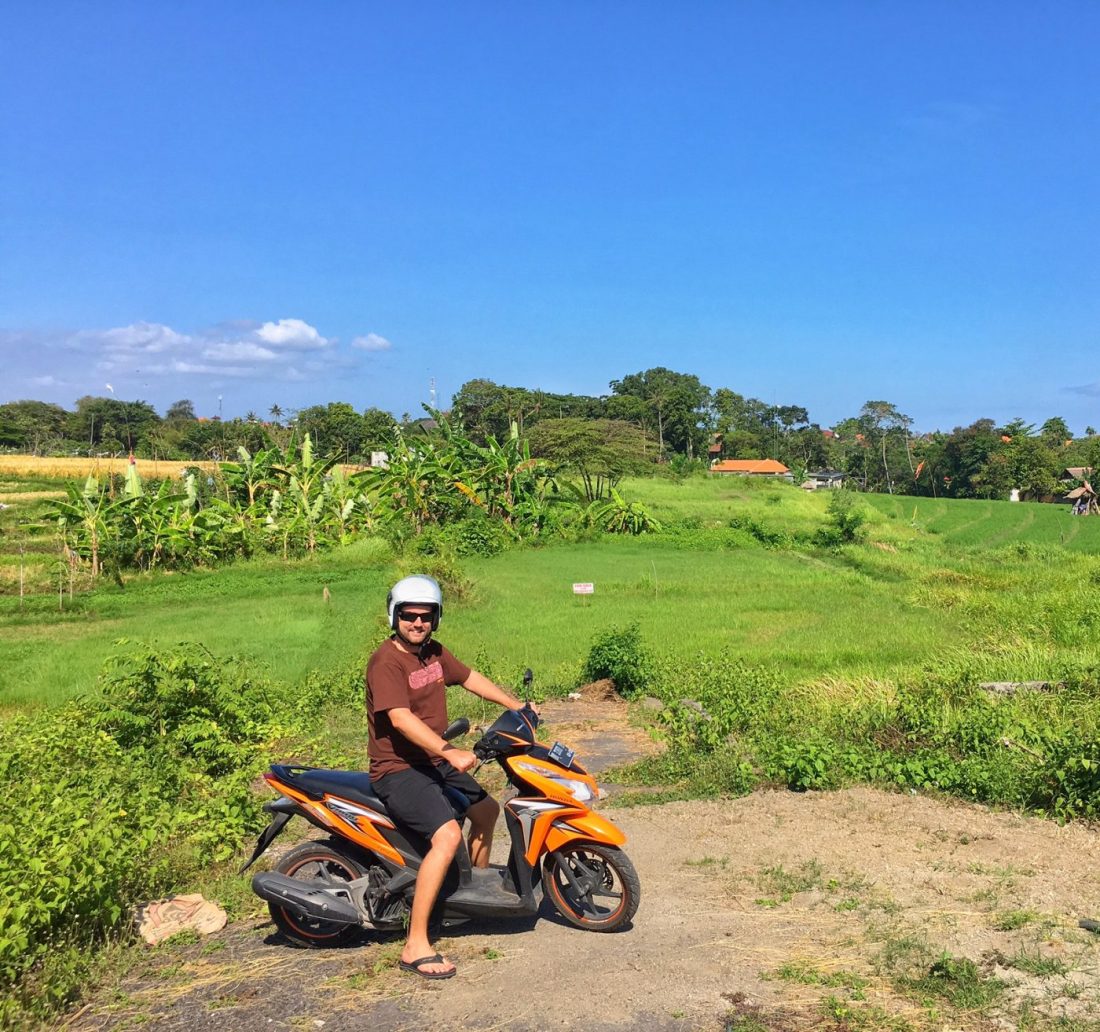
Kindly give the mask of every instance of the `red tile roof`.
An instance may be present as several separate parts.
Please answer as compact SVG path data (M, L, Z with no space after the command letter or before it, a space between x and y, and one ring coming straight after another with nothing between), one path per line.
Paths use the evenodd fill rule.
M782 475L790 472L789 468L776 460L767 459L763 460L724 460L709 467L711 473L761 474Z

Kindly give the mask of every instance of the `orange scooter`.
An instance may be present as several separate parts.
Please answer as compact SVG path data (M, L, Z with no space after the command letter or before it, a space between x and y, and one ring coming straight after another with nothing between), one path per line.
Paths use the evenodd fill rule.
M465 842L460 845L437 901L436 912L446 925L474 917L527 917L537 913L544 893L566 922L591 931L617 931L630 924L640 902L640 879L623 849L625 834L586 805L599 795L595 780L576 760L573 750L557 742L548 748L535 742L538 715L529 707L501 714L472 748L480 761L498 761L517 794L503 805L511 850L506 864L474 869ZM300 816L328 835L326 841L311 841L290 851L273 871L254 874L252 890L268 902L273 922L288 937L312 947L348 942L360 929L399 930L406 926L419 865L430 844L415 833L397 826L363 772L274 764L264 778L281 797L263 807L273 816L242 873L262 855L294 816ZM464 718L452 724L442 736L450 740L469 731L469 722ZM452 798L456 820L463 822L467 799Z

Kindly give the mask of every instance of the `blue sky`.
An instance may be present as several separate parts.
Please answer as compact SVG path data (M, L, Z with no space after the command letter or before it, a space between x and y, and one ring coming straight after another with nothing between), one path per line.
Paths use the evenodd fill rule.
M997 2L447 3L64 3L8 5L0 48L0 401L36 397L69 406L86 392L147 400L159 409L187 397L201 414L292 409L332 400L417 414L434 376L441 403L472 377L552 391L607 394L609 380L659 364L770 402L804 405L823 426L856 413L867 399L891 401L924 431L985 418L1066 419L1076 433L1100 421L1100 5Z

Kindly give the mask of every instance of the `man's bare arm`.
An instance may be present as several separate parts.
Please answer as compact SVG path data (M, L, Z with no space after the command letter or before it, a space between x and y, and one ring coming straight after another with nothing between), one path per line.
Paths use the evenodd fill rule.
M466 690L488 701L512 710L518 710L524 707L524 702L516 698L476 670L471 670L470 675L462 685Z
M440 736L407 708L392 708L387 711L392 725L402 736L431 755L445 759L460 771L467 771L477 764L477 759L473 752L457 748Z

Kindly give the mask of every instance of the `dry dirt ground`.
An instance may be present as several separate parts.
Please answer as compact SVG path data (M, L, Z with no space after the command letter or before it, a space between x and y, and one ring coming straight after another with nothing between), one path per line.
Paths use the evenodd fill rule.
M299 951L280 939L263 913L192 945L162 947L62 1025L87 1032L152 1024L164 1029L349 1030L539 1030L555 1028L701 1030L1044 1028L1061 1017L1065 1030L1100 1029L1100 936L1078 928L1080 917L1100 917L1100 832L955 802L860 788L822 795L767 791L739 799L606 809L628 836L627 850L641 876L642 902L631 929L603 936L570 928L546 907L531 922L473 922L447 931L439 946L460 967L457 978L431 983L395 969L400 940L367 934L353 947L331 951ZM572 743L597 771L632 758L647 740L627 723L621 704L588 700L547 707L547 736Z

